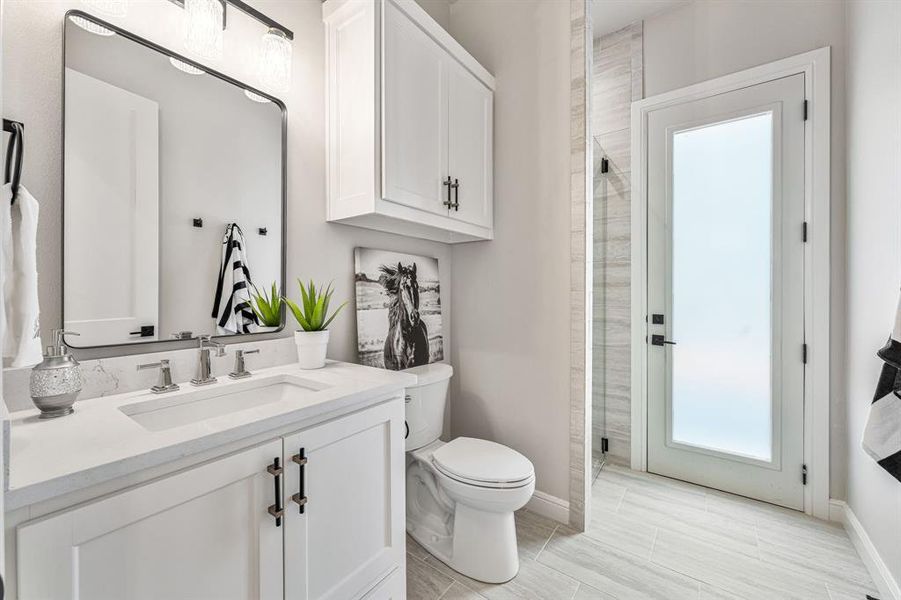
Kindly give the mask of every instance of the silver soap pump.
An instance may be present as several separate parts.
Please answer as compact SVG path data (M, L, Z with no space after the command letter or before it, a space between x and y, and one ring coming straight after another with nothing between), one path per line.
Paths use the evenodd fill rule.
M78 361L69 354L64 339L64 335L80 335L77 333L55 328L52 332L54 343L47 347L43 361L32 369L30 379L30 393L32 401L41 412L40 418L47 419L68 415L74 411L72 407L83 386L83 381Z

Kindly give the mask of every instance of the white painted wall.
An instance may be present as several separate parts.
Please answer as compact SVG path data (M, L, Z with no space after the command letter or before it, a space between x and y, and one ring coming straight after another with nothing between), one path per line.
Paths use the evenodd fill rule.
M873 354L885 341L892 327L901 276L901 76L901 3L854 0L847 3L848 48L847 53L848 230L847 235L847 352L845 364L847 387L847 412L848 442L848 502L897 582L901 582L901 485L864 454L860 445L869 405L882 364Z
M570 3L565 1L529 0L493 0L484 2L460 1L452 4L450 33L496 77L494 148L495 241L453 247L454 311L452 363L454 367L452 434L482 437L506 444L524 453L535 465L538 490L567 500L569 471L570 239L569 151Z
M647 18L644 27L644 74L645 98L651 96L825 46L832 46L832 193L831 396L831 460L830 491L833 498L844 499L846 486L845 450L847 435L844 417L844 370L838 367L844 363L845 263L845 169L844 118L845 53L844 2L833 0L767 0L715 2L696 0L692 4Z
M441 262L445 330L451 332L451 249L444 245L325 222L324 79L324 37L320 0L257 0L250 3L295 32L292 89L282 97L288 107L288 229L287 272L290 283L297 276L335 282L336 298L353 298L353 247L362 246L437 256ZM86 9L84 4L63 0L6 0L3 25L3 103L6 115L26 123L26 151L23 181L41 204L38 246L39 286L44 344L49 343L49 330L59 325L61 299L60 232L61 83L63 14L72 7ZM184 53L181 37L181 8L162 0L132 0L126 18L108 20L165 47ZM239 80L255 84L258 41L265 27L236 10L230 10L223 58L211 66ZM329 357L356 361L355 321L351 307L333 323ZM106 356L149 351L147 347L80 352L79 356ZM153 351L185 346L181 344L155 345ZM293 286L288 291L298 295Z

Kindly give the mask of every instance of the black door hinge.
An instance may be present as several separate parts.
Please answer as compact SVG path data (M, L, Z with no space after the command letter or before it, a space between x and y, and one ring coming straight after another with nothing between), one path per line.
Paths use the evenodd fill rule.
M803 364L807 364L808 358L808 347L806 343L802 344L802 360Z
M802 241L806 243L808 240L808 223L805 221L802 226Z
M808 475L807 468L806 464L802 464L801 474L802 485L807 485L807 481Z
M806 121L808 120L809 110L809 104L808 100L805 99L803 105L803 120Z
M601 449L602 453L607 453L609 449L609 442L608 438L602 436L601 441Z
M609 172L609 162L608 158L604 157L601 159L600 172L601 174L605 174Z

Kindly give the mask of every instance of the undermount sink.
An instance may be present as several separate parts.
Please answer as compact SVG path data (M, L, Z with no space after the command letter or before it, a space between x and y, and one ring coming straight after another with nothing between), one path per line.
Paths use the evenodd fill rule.
M312 398L315 393L331 387L327 384L297 377L290 377L248 382L226 387L213 386L199 389L185 393L177 392L173 396L156 398L119 407L120 411L149 431L162 431L269 404L290 400L294 401L307 397Z

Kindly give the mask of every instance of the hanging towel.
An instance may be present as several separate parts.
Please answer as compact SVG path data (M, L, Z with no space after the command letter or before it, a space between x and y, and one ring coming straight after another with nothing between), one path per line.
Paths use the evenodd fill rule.
M34 365L42 361L42 349L40 337L36 255L36 243L39 205L32 195L20 184L13 204L11 183L4 184L0 193L0 223L2 239L0 250L4 278L3 285L2 319L4 335L2 347L3 357L12 359L11 367L25 367Z
M257 319L251 305L250 288L252 284L245 252L246 247L243 232L236 223L228 224L222 243L222 261L219 274L212 316L216 320L218 332L222 334L251 333L257 324Z
M901 340L901 299L899 299L894 328L888 342L876 353L884 362L868 417L862 443L863 448L882 468L901 482L901 395Z

